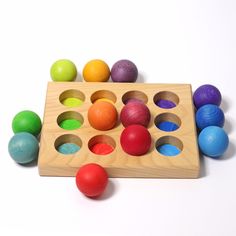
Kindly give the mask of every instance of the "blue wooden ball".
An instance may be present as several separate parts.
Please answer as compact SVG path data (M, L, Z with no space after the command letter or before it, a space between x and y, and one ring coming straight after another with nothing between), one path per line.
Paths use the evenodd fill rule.
M196 113L196 121L197 127L201 130L208 126L216 126L223 127L225 120L224 114L222 110L217 106L212 104L208 104L199 108L197 112Z
M37 159L38 156L39 146L38 140L31 134L26 132L22 132L14 135L10 140L8 145L8 149L9 153L13 160L20 164L26 164L32 162L32 161Z
M217 126L208 126L201 131L199 135L198 140L199 147L202 153L207 156L215 158L218 158L224 154L227 149L229 142L228 136L224 130L224 129Z

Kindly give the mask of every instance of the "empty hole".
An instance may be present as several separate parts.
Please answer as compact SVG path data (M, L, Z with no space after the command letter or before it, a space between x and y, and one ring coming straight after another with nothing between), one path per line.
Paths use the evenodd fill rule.
M77 152L81 149L82 145L82 141L81 140L78 136L70 134L66 134L57 138L55 142L55 148L59 153L67 155L76 153Z
M65 106L70 107L78 107L82 105L85 100L85 96L81 91L75 90L67 90L62 93L59 98L60 102Z
M68 111L59 115L57 121L58 125L63 129L68 130L73 130L77 129L81 127L84 121L84 120L81 114L73 111Z
M177 106L179 102L179 98L178 97L175 93L167 91L163 91L158 93L154 96L154 102L158 107L166 109L170 109L175 107Z
M128 91L130 92L126 92L122 97L122 101L125 105L126 104L131 101L137 101L142 102L146 104L148 102L148 98L146 94L140 91Z
M117 99L114 93L108 90L100 90L98 91L97 91L91 95L91 102L94 103L97 101L106 101L110 102L114 104L115 103Z
M91 152L98 155L106 155L114 151L116 145L114 140L109 136L105 135L97 135L90 139L88 143L88 146Z
M180 154L183 149L183 145L181 141L177 138L172 136L164 136L157 140L155 146L157 151L161 154L165 156L175 156L179 154Z
M157 128L158 128L163 131L170 132L177 130L180 126L181 125L181 121L177 115L170 113L164 113L159 115L155 118L154 122Z

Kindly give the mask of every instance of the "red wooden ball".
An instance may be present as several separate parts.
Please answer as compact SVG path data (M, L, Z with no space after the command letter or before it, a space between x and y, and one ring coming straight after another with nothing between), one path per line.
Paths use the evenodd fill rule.
M137 124L147 127L150 121L150 116L151 118L150 112L148 108L144 103L132 101L133 102L128 102L122 109L120 115L120 119L123 125L126 127L130 125Z
M150 148L151 144L151 136L148 130L144 127L140 125L131 125L127 127L126 127L121 134L120 141L122 147L125 152L131 155L138 156L146 154Z
M102 194L104 191L107 185L108 181L108 177L107 173L104 168L97 164L92 163L88 163L90 164L83 165L79 170L76 175L76 184L79 190L85 195L89 197L96 197Z

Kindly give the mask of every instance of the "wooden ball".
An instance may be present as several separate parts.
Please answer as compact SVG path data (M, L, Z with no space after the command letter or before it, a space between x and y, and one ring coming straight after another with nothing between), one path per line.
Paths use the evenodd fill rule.
M93 163L88 163L90 164L83 165L78 171L76 175L76 184L79 191L83 193L85 196L90 197L97 197L101 195L105 190L108 183L108 175L105 169L101 166L97 164Z
M117 61L112 67L111 72L111 77L114 82L134 82L137 80L138 76L138 70L136 66L132 61L125 59Z
M123 131L120 138L120 142L122 147L125 152L131 155L138 156L144 155L145 154L149 151L151 144L151 136L148 130L144 127L140 125L131 125L127 127L123 130Z
M95 103L89 108L88 113L88 120L91 126L94 128L98 130L102 130L103 131L111 129L116 125L118 115L115 106L110 103L110 102L101 101Z
M14 135L9 142L8 147L8 149L9 153L13 160L20 164L27 164L37 159L38 155L39 147L38 139L37 141L36 137L29 133L25 132L21 132Z
M193 96L193 100L196 108L198 109L202 106L208 104L213 104L219 106L221 103L222 97L220 92L219 89L214 86L209 84L206 84L201 86L194 92Z
M123 125L126 127L133 124L138 124L147 127L150 121L150 116L151 118L150 112L148 108L144 103L138 102L128 102L122 109L120 115L120 119Z
M218 106L211 104L206 104L199 108L196 113L196 121L197 127L201 130L209 126L216 126L223 127L225 120L224 114L222 110Z
M97 59L95 59L90 61L84 66L83 73L83 77L86 82L105 82L109 80L110 74L110 70L108 65L103 60Z
M201 131L199 135L198 140L199 147L202 153L208 157L217 158L221 157L226 151L228 147L229 143L229 139L227 134L224 130L223 128L216 126L208 126Z

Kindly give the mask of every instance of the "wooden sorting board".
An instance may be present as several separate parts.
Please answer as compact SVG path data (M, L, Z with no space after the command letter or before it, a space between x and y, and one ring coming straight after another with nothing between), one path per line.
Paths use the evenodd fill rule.
M191 85L187 84L156 84L134 83L113 83L59 82L49 82L47 92L43 125L42 129L38 165L40 175L47 176L75 176L79 167L87 163L96 163L101 165L107 170L109 177L136 177L159 178L198 178L200 166L193 106L192 97ZM115 106L119 114L124 105L123 101L132 98L137 98L144 101L150 110L151 114L151 120L148 129L152 137L152 145L149 152L142 156L133 156L129 155L122 150L120 143L120 135L124 128L120 121L113 129L106 131L100 131L91 127L87 118L87 112L92 103L97 99L107 97L115 102ZM96 155L90 151L89 145L100 140L105 141L115 147L114 151L107 155ZM182 149L181 153L176 156L165 156L161 154L156 150L156 146L165 143L171 143ZM56 149L57 146L67 142L73 142L78 144L82 147L77 153L66 155L59 153ZM76 118L83 122L82 126L76 130L65 130L58 126L58 122L69 118ZM176 131L170 132L166 132L159 130L154 123L165 120L174 122L181 126ZM69 97L75 97L85 101L81 106L72 108L64 106L60 101ZM160 99L167 99L173 101L177 106L170 109L164 109L157 106L154 101Z

